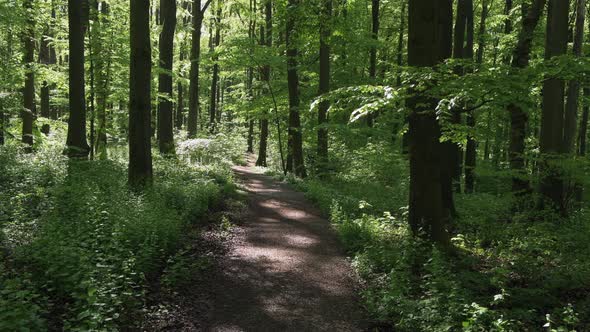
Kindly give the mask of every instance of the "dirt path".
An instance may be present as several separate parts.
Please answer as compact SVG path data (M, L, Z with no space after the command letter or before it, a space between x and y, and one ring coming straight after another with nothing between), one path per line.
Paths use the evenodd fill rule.
M211 306L211 315L205 325L206 331L363 331L363 315L355 294L356 283L351 268L338 244L336 237L328 222L320 217L319 212L299 193L261 173L253 167L235 167L234 170L248 194L249 214L236 237L234 246L221 263L220 275L216 277Z

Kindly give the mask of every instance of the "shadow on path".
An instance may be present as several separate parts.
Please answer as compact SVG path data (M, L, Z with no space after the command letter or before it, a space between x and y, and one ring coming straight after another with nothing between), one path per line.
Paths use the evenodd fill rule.
M211 315L205 325L206 331L364 331L363 313L356 296L357 285L351 268L328 221L320 217L320 213L305 199L304 195L273 179L260 173L256 168L248 166L233 168L248 194L249 213L241 225L241 231L237 236L235 245L224 260L214 282Z

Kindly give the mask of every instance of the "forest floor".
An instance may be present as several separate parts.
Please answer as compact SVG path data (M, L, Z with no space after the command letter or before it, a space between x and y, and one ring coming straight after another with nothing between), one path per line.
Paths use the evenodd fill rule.
M214 277L207 278L211 284L206 286L210 292L210 312L203 323L204 330L210 331L364 331L364 314L357 297L358 281L328 221L320 216L320 212L307 201L303 194L292 189L287 185L265 175L253 165L250 157L247 166L235 166L234 170L243 190L247 192L248 211L234 232L228 252L219 260Z

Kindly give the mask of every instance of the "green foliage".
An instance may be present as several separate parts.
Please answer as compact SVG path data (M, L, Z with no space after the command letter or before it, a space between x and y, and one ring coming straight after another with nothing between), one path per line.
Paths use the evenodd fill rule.
M182 245L184 230L197 221L228 192L232 190L230 173L225 165L193 165L173 159L155 158L155 184L142 194L136 194L126 187L126 160L102 161L69 161L58 152L59 148L48 145L36 154L25 154L13 145L0 149L1 190L0 223L2 252L5 257L0 264L0 291L3 295L0 301L0 329L10 331L27 327L34 330L59 329L84 331L93 330L115 330L140 324L147 286L159 278L170 257L174 256Z

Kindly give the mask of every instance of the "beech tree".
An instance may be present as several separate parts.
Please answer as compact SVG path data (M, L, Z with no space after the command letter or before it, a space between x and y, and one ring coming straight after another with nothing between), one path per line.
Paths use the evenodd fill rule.
M160 13L163 26L160 36L159 46L160 60L160 70L158 82L159 101L158 114L158 140L160 153L165 154L169 154L174 152L174 147L173 126L174 118L172 98L173 87L172 76L173 54L174 48L173 46L176 23L176 0L161 0L160 5Z
M149 0L131 0L130 7L130 80L129 84L130 88L129 97L130 102L129 109L129 160L128 181L131 187L138 189L150 184L152 179L151 126L151 48L149 22L150 17Z
M68 0L69 44L69 107L68 130L66 143L67 147L67 154L71 157L79 157L83 158L87 157L90 150L86 136L86 111L84 69L84 37L87 26L88 10L88 4L80 1Z
M409 117L410 153L410 181L409 222L415 235L423 234L434 241L443 245L447 245L449 240L448 227L450 215L449 206L445 204L443 197L443 183L441 147L440 138L441 130L435 114L437 100L417 92L405 102L412 111ZM418 67L432 67L440 63L451 55L452 17L452 0L433 2L429 0L415 0L409 2L409 24L408 65Z

